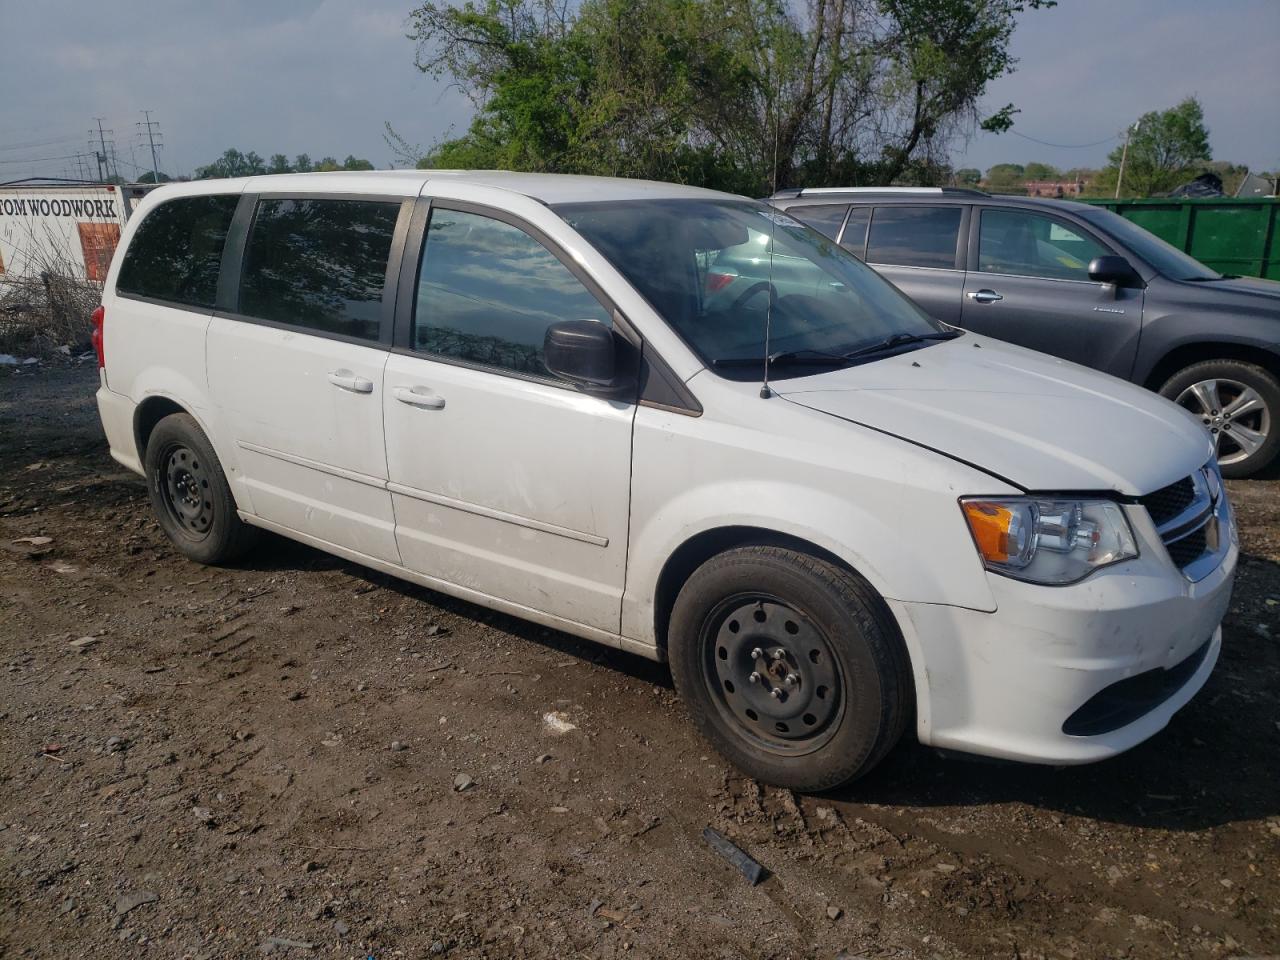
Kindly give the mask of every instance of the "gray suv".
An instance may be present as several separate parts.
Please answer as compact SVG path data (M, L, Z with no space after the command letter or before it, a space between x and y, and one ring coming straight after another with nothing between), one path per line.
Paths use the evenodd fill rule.
M1149 387L1195 413L1214 436L1224 476L1254 476L1274 462L1280 449L1280 282L1221 275L1125 219L1103 208L1069 201L988 195L979 191L945 188L823 188L779 191L769 202L829 237L870 264L938 320L1055 355Z

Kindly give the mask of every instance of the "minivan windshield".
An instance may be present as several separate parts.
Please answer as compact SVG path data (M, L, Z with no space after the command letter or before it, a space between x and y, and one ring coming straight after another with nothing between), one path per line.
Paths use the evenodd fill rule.
M1223 279L1223 275L1215 271L1131 221L1109 210L1094 206L1088 206L1085 210L1079 211L1080 215L1092 222L1102 230L1112 235L1165 277L1176 280L1207 281Z
M765 204L727 199L663 199L638 201L606 201L557 205L554 209L617 268L708 365L724 376L739 379L759 377L764 365L766 321L769 325L770 376L776 379L814 374L817 368L859 363L956 335L932 319L867 266L826 237Z

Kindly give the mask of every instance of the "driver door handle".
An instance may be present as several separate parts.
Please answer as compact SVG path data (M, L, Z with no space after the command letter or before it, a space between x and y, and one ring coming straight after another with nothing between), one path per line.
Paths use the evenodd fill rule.
M402 386L398 386L393 389L393 396L399 401L406 404L425 409L438 410L445 408L445 399L424 386L416 386L412 388Z
M341 368L327 373L328 382L342 389L356 393L368 394L373 392L374 385L372 380L356 375L350 369Z
M967 297L979 303L990 303L1003 300L1003 296L994 290L988 289L982 289L975 291L971 291L967 293Z

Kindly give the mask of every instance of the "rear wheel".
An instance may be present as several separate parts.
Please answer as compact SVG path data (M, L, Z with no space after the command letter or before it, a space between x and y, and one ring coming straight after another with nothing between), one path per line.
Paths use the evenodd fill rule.
M673 678L698 728L718 750L744 772L761 781L804 791L831 789L869 771L900 738L910 711L909 669L901 640L881 601L861 578L839 567L792 550L768 546L736 548L714 557L693 573L681 591L672 612L669 647Z
M177 550L189 558L205 564L220 564L230 562L244 555L253 544L257 531L241 521L220 463L209 441L195 420L189 414L173 414L162 419L154 428L147 443L145 463L149 494L160 525Z
M1161 394L1187 409L1199 418L1214 440L1218 462L1225 477L1239 478L1254 476L1271 465L1280 449L1280 380L1261 366L1234 360L1215 360L1195 364L1180 371L1168 380L1160 390Z

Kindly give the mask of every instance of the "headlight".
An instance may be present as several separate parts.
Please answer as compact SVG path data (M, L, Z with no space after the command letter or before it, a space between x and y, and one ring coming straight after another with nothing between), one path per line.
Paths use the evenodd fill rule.
M987 569L1010 577L1038 583L1059 585L1079 581L1101 567L1138 556L1134 535L1120 505L1108 500L1057 500L1022 498L967 498L960 501L976 545Z

